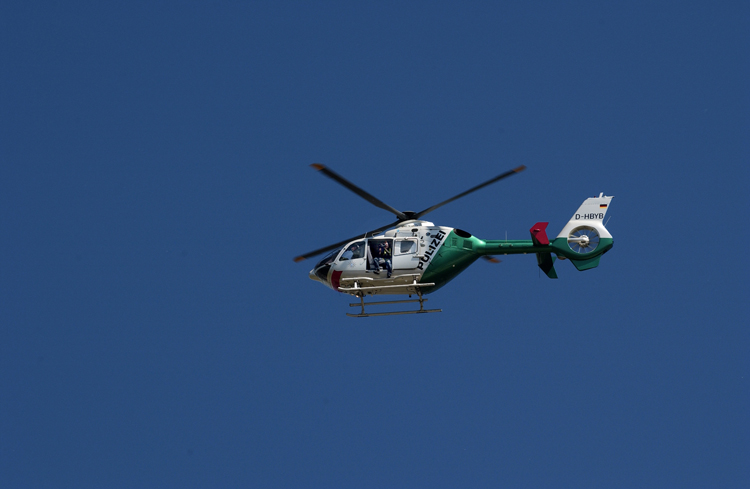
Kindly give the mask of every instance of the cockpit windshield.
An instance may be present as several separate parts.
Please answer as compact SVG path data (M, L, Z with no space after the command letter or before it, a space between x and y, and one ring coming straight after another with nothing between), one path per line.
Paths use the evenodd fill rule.
M315 275L322 281L327 281L328 272L330 271L331 265L340 251L342 250L340 248L333 251L328 254L315 266L314 271Z
M316 264L315 268L318 268L325 265L330 265L335 259L341 250L341 248L337 248L337 249L333 251L326 255L325 256L321 261Z

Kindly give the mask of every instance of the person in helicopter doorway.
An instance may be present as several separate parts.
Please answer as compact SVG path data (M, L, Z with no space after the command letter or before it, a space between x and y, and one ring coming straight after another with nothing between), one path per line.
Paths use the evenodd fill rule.
M379 274L381 264L387 271L387 277L390 278L392 274L392 264L391 260L392 254L388 241L382 241L376 245L373 254L373 261L375 266L374 273Z

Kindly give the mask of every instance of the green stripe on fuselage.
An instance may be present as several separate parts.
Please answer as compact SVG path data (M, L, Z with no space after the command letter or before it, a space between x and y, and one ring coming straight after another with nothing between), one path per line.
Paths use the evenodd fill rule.
M483 255L499 255L532 253L553 251L549 246L535 246L532 240L482 240L473 236L464 239L451 231L431 261L420 281L429 283L434 282L436 286L423 288L425 294L434 292L446 284L462 272Z
M423 288L425 294L433 292L441 288L476 261L481 255L475 251L483 245L483 241L475 237L467 238L462 238L451 231L433 257L419 281L427 283L433 283L437 285Z

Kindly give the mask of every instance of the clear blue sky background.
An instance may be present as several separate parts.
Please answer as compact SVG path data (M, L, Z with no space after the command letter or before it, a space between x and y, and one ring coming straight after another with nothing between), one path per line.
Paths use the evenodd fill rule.
M747 257L750 53L750 4L741 1L541 2L380 2L364 6L343 2L10 2L0 8L0 484L3 488L210 487L746 487L750 476L750 319ZM585 198L602 192L615 196L609 212L615 247L595 270L579 273L568 263L558 263L559 281L541 277L533 256L507 257L499 266L479 261L430 300L443 314L361 319L346 318L349 299L307 279L310 261L295 265L293 256L387 223L394 218L308 168L321 161L398 209L418 211L517 165L528 170L429 215L438 224L463 228L482 238L527 238L531 224L547 220L554 235Z

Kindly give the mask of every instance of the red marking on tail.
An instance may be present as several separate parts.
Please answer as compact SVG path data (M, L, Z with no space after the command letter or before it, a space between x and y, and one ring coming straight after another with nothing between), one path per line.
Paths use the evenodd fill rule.
M531 227L530 232L533 240L536 245L549 245L549 240L546 234L546 228L549 222L539 222Z

